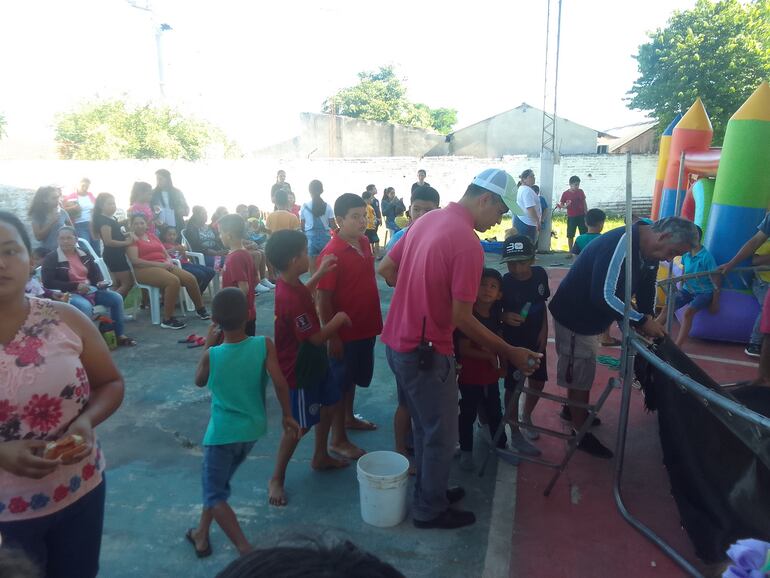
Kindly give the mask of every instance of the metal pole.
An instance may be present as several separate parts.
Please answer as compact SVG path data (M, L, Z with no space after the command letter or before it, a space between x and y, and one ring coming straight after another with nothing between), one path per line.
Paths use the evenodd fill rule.
M634 351L632 347L632 339L629 313L631 309L633 267L632 187L631 182L631 155L627 152L626 175L626 226L625 293L624 314L622 330L623 334L621 375L622 379L622 391L616 448L613 494L617 507L622 517L648 539L654 543L686 571L689 575L700 578L701 574L685 559L647 527L630 514L623 501L621 490L621 486L632 386L634 375Z
M675 211L674 216L680 216L684 195L680 195L680 191L683 186L686 152L682 151L680 157L680 162L676 192L675 207ZM673 284L669 284L668 286L666 303L667 305L666 330L669 334L673 323L674 313L674 299L671 298L675 293L675 288ZM673 275L673 262L669 262L669 271L668 278L670 279Z

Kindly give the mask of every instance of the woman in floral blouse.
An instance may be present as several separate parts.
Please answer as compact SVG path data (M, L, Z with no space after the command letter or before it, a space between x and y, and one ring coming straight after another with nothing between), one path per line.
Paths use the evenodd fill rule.
M92 429L117 410L123 398L124 382L94 324L77 310L68 304L27 297L24 292L30 269L30 240L21 222L12 214L0 211L0 325L0 533L4 544L20 548L41 566L47 578L76 577L90 578L97 575L105 499L104 458ZM69 459L46 459L41 456L47 443L68 434L78 434L85 439L82 449Z

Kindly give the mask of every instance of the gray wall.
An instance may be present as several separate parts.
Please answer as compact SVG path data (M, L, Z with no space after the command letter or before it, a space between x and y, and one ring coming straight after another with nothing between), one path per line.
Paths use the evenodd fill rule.
M443 142L444 136L430 131L380 122L363 120L347 117L303 112L300 116L301 134L294 138L258 151L257 155L278 156L285 158L327 158L406 157L410 156L419 157L438 143Z
M457 131L451 135L450 142L440 144L428 152L426 156L454 155L493 158L508 155L539 155L541 148L543 113L538 109L526 106L521 106ZM597 139L597 131L558 117L556 127L556 149L563 155L596 153Z

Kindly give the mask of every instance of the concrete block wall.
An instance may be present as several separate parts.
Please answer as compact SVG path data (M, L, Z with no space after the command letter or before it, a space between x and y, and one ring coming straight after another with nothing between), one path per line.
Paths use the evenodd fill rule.
M33 192L38 186L57 183L68 193L84 175L91 179L93 193L105 191L115 194L120 207L127 207L131 186L136 179L155 183L154 171L160 168L170 169L175 184L184 192L190 205L201 204L211 211L222 204L232 211L238 203L254 204L266 210L270 209L269 193L278 169L284 169L300 204L308 199L307 186L310 180L318 178L324 183L326 201L333 202L342 192L362 193L369 182L376 184L380 192L387 186L395 187L398 196L407 200L418 169L423 167L428 173L427 179L442 195L442 204L459 199L474 175L489 167L501 167L518 176L525 168L533 168L538 174L540 161L537 157L513 156L500 159L482 159L463 157L392 157L349 159L296 159L262 158L251 160L229 160L191 163L183 161L53 161L41 160L19 161L0 161L0 207L24 216ZM590 207L615 206L625 198L625 155L576 155L561 157L560 164L555 166L554 187L556 197L567 187L569 176L580 175ZM633 159L633 189L635 198L650 198L653 188L657 158L653 155L635 155Z

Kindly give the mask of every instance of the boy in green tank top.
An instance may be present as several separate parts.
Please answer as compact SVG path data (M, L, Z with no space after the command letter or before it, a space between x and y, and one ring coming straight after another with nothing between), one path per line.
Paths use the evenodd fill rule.
M209 330L203 354L196 369L195 384L199 387L208 386L212 393L211 415L203 442L203 507L198 527L189 529L185 537L193 546L198 558L211 555L209 533L212 520L216 522L242 555L253 549L244 535L234 512L228 503L231 477L246 458L254 444L266 431L265 395L268 373L274 384L275 392L283 414L282 425L286 433L300 437L300 426L292 416L289 401L288 385L279 365L275 346L271 340L263 336L249 337L245 330L248 319L248 305L243 292L236 288L225 288L215 295L212 304L212 318L214 323Z

